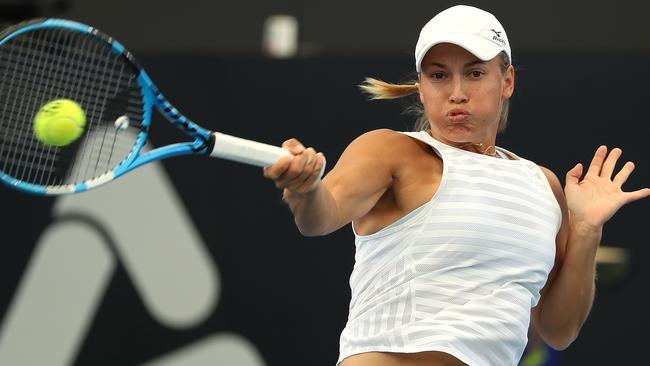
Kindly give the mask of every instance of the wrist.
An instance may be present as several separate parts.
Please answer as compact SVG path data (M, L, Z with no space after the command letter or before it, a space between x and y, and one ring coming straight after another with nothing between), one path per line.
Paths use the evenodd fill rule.
M317 191L321 184L320 178L308 191L296 191L285 188L283 190L283 195L282 199L291 205L293 202L297 202L307 200L315 195Z
M603 225L596 225L580 220L570 220L570 229L573 233L582 237L598 237L602 235Z
M602 226L598 226L582 221L571 221L569 230L570 234L569 241L571 245L567 246L567 251L579 251L582 258L586 259L591 257L595 262L595 256L602 237Z

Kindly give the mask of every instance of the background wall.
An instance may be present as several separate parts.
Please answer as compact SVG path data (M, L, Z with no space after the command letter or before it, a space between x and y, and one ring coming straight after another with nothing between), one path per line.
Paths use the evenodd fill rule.
M298 234L278 192L257 169L228 162L197 158L176 158L96 191L70 198L36 198L5 189L0 190L0 201L6 208L0 215L3 236L0 257L0 358L10 339L19 343L10 349L43 353L37 335L70 328L53 321L50 331L15 326L30 336L19 337L8 331L15 320L19 299L40 298L34 313L49 321L61 314L71 293L67 280L45 282L41 292L28 292L29 277L40 249L54 246L51 231L62 229L61 219L72 212L84 217L80 226L64 233L69 241L109 250L96 252L108 269L100 274L86 313L59 364L91 365L191 365L188 354L198 354L197 347L207 344L215 364L239 364L225 357L238 357L240 365L333 365L338 353L338 336L346 321L349 296L348 278L353 265L354 245L349 226L323 238L304 238ZM376 128L409 129L411 117L401 114L404 104L367 102L355 86L367 75L398 81L413 71L411 51L421 25L450 2L415 2L398 6L393 2L257 2L217 3L185 0L182 7L175 1L94 1L21 3L17 18L30 12L64 16L90 23L120 39L134 53L170 100L190 117L209 128L276 144L293 135L325 152L331 168L346 145L362 132ZM511 126L497 141L503 146L552 169L561 178L578 160L586 164L598 144L624 147L624 158L636 161L638 168L626 186L630 190L650 185L650 173L646 142L650 129L645 111L650 74L645 71L650 61L644 5L625 1L614 4L585 3L473 2L495 12L509 32L518 66L518 86L512 105ZM644 362L649 316L639 297L650 277L645 261L649 254L646 231L650 209L646 201L626 206L606 227L603 244L629 250L631 263L619 277L602 277L593 311L579 339L560 356L563 365L638 364ZM284 61L259 56L263 21L270 13L292 12L300 21L301 57ZM165 278L173 300L155 298L137 268L162 262L170 264L156 279ZM174 262L173 249L196 247L207 270L197 280L184 282L196 262ZM151 134L153 146L163 144L179 136L160 119ZM87 263L92 256L69 250L58 267L73 268L68 261ZM174 314L191 314L183 321L173 322L155 310L170 303ZM203 310L191 310L191 296L210 293ZM131 251L147 247L149 260L134 266ZM191 291L197 281L209 287L211 291ZM93 230L104 234L88 234L88 218L94 219ZM186 241L177 238L184 231L197 233ZM157 197L132 193L159 190ZM169 222L170 211L182 218Z
M150 51L196 51L220 54L248 54L257 55L260 48L264 20L271 14L292 14L298 18L300 27L300 40L303 54L341 53L356 54L369 52L385 54L411 54L421 27L438 11L459 3L447 0L394 2L385 0L326 1L272 0L209 1L199 0L112 0L2 0L4 17L25 16L28 9L48 15L62 15L91 24L108 31L138 53ZM607 52L650 50L650 45L645 38L648 32L646 15L650 12L650 3L635 0L605 1L540 1L474 0L460 3L478 6L496 14L506 28L515 53L559 51L568 52L600 51Z

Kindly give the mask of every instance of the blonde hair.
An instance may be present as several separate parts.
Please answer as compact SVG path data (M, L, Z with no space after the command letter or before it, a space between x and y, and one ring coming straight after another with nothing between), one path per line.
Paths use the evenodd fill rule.
M359 87L364 92L369 95L371 100L378 100L395 99L419 94L419 88L417 80L412 80L402 84L389 83L378 79L367 77ZM406 108L406 113L413 114L417 117L414 129L416 131L427 130L430 128L430 124L419 98L415 98L412 104ZM502 103L498 131L501 132L507 127L510 101L505 99ZM500 66L503 73L505 73L507 69L511 64L509 58L505 52L501 52L498 56L500 59Z

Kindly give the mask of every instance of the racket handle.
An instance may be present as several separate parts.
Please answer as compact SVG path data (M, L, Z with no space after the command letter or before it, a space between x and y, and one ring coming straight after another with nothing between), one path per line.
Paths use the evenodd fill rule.
M210 156L238 162L261 167L269 166L275 163L282 157L287 156L292 157L293 155L288 151L279 147L249 140L217 132L213 133L214 139L213 147Z

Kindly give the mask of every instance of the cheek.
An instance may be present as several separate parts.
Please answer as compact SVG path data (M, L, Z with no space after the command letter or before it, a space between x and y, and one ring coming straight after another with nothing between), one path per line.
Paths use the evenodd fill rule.
M420 95L420 99L423 105L425 112L430 118L430 120L435 116L440 115L446 104L444 99L440 93L424 93Z
M481 90L477 90L477 93L474 98L475 106L488 116L485 117L489 118L500 113L501 97L501 89L499 85L486 88L481 88Z
M430 108L437 109L441 109L447 99L443 92L441 90L428 86L421 89L420 96L420 101L425 106L425 110Z

